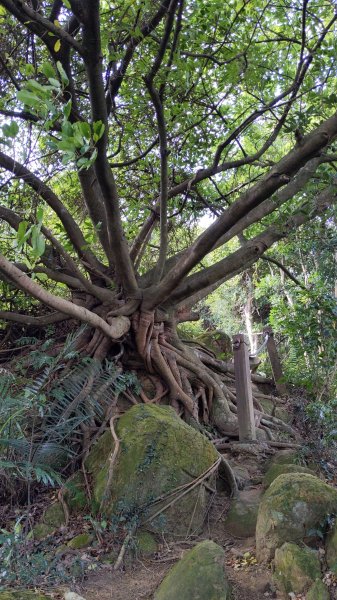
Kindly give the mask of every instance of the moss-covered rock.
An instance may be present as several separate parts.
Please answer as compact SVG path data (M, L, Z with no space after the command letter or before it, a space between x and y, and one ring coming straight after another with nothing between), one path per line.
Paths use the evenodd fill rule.
M259 401L263 408L266 413L270 415L274 416L289 424L293 421L293 417L292 413L288 411L281 405L279 405L270 399L266 398L259 398Z
M324 483L318 478L305 473L282 474L272 483L264 495L259 507L256 531L257 560L263 561L273 558L275 550L285 542L298 541L312 537L316 537L314 531L323 530L327 516L337 510L337 490Z
M184 555L182 559L170 570L157 590L154 595L154 600L229 600L231 595L230 592L230 587L224 571L224 552L222 548L210 540L206 540L198 544Z
M87 495L83 473L80 471L78 471L67 480L64 485L65 490L64 493L64 498L66 502L69 509L70 513L78 513L88 509L88 505L89 501Z
M326 544L326 560L329 567L332 572L337 575L337 520L332 529L329 533L327 537ZM337 508L336 511L337 514Z
M265 475L263 482L264 487L268 488L275 479L280 475L291 473L307 473L315 476L315 473L306 467L303 467L299 465L293 464L282 464L284 463L278 464L277 463L271 465Z
M153 534L147 531L140 531L135 535L136 549L136 553L141 556L150 556L154 554L158 551L158 544Z
M317 580L310 588L307 593L306 596L306 600L330 600L330 596L329 591L327 587L321 580Z
M55 528L58 528L66 524L66 519L62 505L60 502L55 502L48 507L45 511L42 518L42 522Z
M217 330L211 331L206 331L195 339L196 343L199 343L207 347L209 350L213 351L217 358L224 359L231 357L233 354L232 346L232 342L230 336L224 332Z
M260 489L252 489L239 492L238 496L232 502L228 513L227 514L225 524L225 528L232 536L243 538L254 536L256 528L258 509L262 494Z
M70 540L67 544L67 546L73 549L80 549L89 546L93 539L92 535L88 533L83 533L76 536Z
M0 592L0 600L50 600L50 596L47 596L39 592L30 590L15 590L13 591L6 591Z
M166 509L166 505L172 504L173 496L156 502L152 507L153 501L167 495L180 486L191 482L207 470L217 460L218 455L212 444L204 437L181 420L172 408L168 407L144 404L135 406L122 416L116 428L117 434L121 442L118 459L115 465L110 489L106 490L111 453L113 449L113 442L110 430L105 433L91 452L86 462L86 467L92 479L93 487L94 510L98 508L105 493L104 510L115 519L134 520L136 516L139 522L147 521L147 529L165 532L166 535L184 535L189 530L194 532L201 528L208 499L208 491L203 487L197 486L190 492L183 495L174 503ZM165 508L156 518L150 517Z
M306 592L315 581L316 579L321 577L320 563L317 552L305 547L301 547L292 543L284 543L281 548L276 549L274 565L275 565L274 580L277 586L287 597L290 592L299 593Z
M35 525L31 531L32 536L35 540L39 541L44 539L51 535L55 532L55 527L48 525L44 523L39 523Z
M271 460L266 462L266 471L271 465L278 464L298 464L298 454L297 450L289 449L283 449L285 450L280 450L277 452L275 454L271 459Z
M114 442L110 430L107 430L99 439L93 447L85 461L85 467L90 476L92 488L94 505L92 507L98 509L105 491L106 483L108 475L109 460L114 448Z

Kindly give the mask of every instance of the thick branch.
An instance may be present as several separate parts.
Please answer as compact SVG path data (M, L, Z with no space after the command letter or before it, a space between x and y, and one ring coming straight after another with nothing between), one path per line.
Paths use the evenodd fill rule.
M33 325L39 327L43 327L52 324L61 322L69 319L69 316L62 314L64 313L56 312L44 316L36 317L8 311L0 311L0 320L11 321L25 325Z
M80 321L100 330L103 334L112 339L115 339L114 334L114 327L110 325L99 316L85 308L74 304L66 299L56 296L45 290L39 285L16 267L2 255L0 253L0 271L6 276L21 290L40 301L44 304L57 311L63 313L69 317Z
M43 17L40 13L31 8L21 0L0 0L0 4L6 8L13 16L35 34L46 44L49 49L53 48L55 41L46 33L48 32L52 33L57 39L61 39L62 41L76 50L81 56L83 52L82 46L66 31L60 27L57 26L48 19Z
M326 160L324 156L318 156L308 162L290 182L270 198L261 203L260 205L250 211L235 223L217 242L211 249L211 251L224 245L230 241L235 236L244 231L251 225L258 222L265 217L273 212L283 204L295 196L298 192L302 190L315 173L319 165ZM168 259L165 268L165 273L174 266L183 255L183 252L180 252ZM142 287L145 287L151 283L151 270L142 277L141 282Z
M124 235L121 218L118 194L113 175L107 157L108 129L108 118L104 92L102 73L102 57L100 37L100 25L99 4L98 0L94 0L86 7L87 13L83 28L83 42L85 49L85 64L88 77L93 122L101 120L105 127L104 134L97 143L98 154L94 167L105 205L107 225L109 234L109 242L113 253L117 279L122 284L125 291L129 294L136 294L138 288L132 263L129 254L129 250Z
M130 38L123 58L115 74L110 78L109 85L109 89L106 98L107 114L110 114L114 99L117 95L124 78L126 72L136 49L139 44L145 37L149 36L158 25L166 13L170 4L170 0L163 0L160 4L160 6L156 14L147 22L141 27L139 35Z
M156 116L160 146L160 191L159 204L160 226L160 243L159 256L154 275L154 282L160 281L163 271L166 259L168 247L168 219L167 212L168 190L168 151L166 125L162 96L156 88L154 84L154 79L161 66L173 27L175 11L177 7L177 0L172 0L169 9L164 34L161 41L157 55L149 73L145 78L145 82L149 92L155 111Z
M287 236L289 232L299 227L317 215L322 213L337 200L337 196L336 187L329 187L320 194L314 201L312 207L307 203L302 205L300 209L293 214L282 226L272 226L254 238L248 241L237 251L208 268L188 277L185 282L172 293L168 301L171 304L175 305L182 302L195 295L200 291L211 286L216 285L215 289L220 284L246 269L259 259L275 242Z
M321 152L337 135L337 112L335 115L321 124L318 128L305 138L302 145L296 147L282 159L256 184L240 196L238 200L229 208L203 233L196 240L164 278L155 291L150 289L144 293L146 300L145 305L147 309L157 306L164 301L177 286L191 269L195 267L225 233L251 210L258 206L281 187L288 183L293 176L312 158Z

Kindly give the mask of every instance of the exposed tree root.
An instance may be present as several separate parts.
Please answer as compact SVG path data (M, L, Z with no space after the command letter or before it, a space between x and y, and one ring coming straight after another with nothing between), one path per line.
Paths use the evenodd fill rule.
M221 435L228 435L232 437L237 437L238 431L235 387L228 378L225 363L212 357L206 348L195 348L182 344L175 331L175 326L173 322L156 322L155 313L145 312L133 317L133 326L138 353L143 360L150 377L156 373L166 385L168 389L169 401L180 415L182 407L186 417L191 416L197 424L207 425L210 423L215 426ZM296 439L297 435L293 428L274 416L265 414L262 406L257 397L254 398L256 426L268 441L274 439L273 432L282 431ZM143 401L159 402L165 395L163 387L159 392L157 386L153 398L148 398L145 393L140 394Z
M119 399L125 399L121 407L125 411L125 401L135 405L140 402L155 404L168 403L191 425L215 441L216 449L229 448L227 440L238 438L238 427L235 384L232 375L226 370L226 364L212 356L210 350L185 344L178 338L174 321L161 320L154 312L137 312L131 316L132 329L116 341L106 336L100 328L92 331L88 327L79 335L76 344L77 351L100 361L108 358L118 364L120 369L132 370L139 374L143 389L136 395L130 390L126 390L121 394L111 398L111 404L104 407L104 416L98 422L93 419L81 425L83 437L83 449L81 456L85 456L88 450L109 422L115 442L115 451L111 459L108 479L112 477L113 466L118 450L118 441L113 428L114 413L118 413L117 403ZM260 440L276 447L296 447L298 439L297 433L292 427L273 415L266 414L260 401L270 397L254 391L255 421ZM75 414L79 403L92 395L94 376L90 372L82 389L65 410L61 418L65 420ZM221 465L233 493L237 494L237 486L234 475L228 463L222 457ZM278 432L291 436L295 443L278 441L277 436ZM114 318L114 312L109 313L98 306L97 313L110 319ZM95 390L95 401L99 401L99 391ZM99 509L104 510L105 496ZM66 367L67 374L72 369L69 363ZM88 412L92 408L88 400Z

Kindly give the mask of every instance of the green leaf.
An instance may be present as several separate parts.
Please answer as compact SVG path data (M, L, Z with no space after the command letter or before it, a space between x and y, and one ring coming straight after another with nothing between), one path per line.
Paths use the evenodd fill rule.
M63 107L62 111L67 120L68 119L70 115L72 106L72 102L70 98L68 101Z
M63 0L63 3L66 8L71 9L71 6L69 0Z
M44 212L42 207L38 207L36 213L37 219L39 223L41 223L43 219Z
M57 61L56 65L60 75L62 83L66 86L69 84L69 80L67 75L60 61Z
M105 129L105 127L104 122L103 124L101 120L97 121L96 120L93 124L93 132L94 130L93 138L94 142L96 142L103 136Z
M48 80L51 85L56 88L61 88L61 84L60 84L59 80L53 78L49 78Z
M19 127L17 123L14 121L13 120L10 124L6 124L2 126L3 135L6 137L13 138L15 138L17 135L19 131Z
M21 221L19 224L17 232L17 241L20 246L26 241L26 234L29 223L26 221Z
M62 150L66 152L70 152L74 153L76 150L76 146L73 139L73 138L68 137L70 138L64 139L63 139L59 142L57 144L59 150Z
M24 73L27 77L31 76L35 74L35 66L29 63L25 65L24 66L22 69Z
M52 65L48 62L46 62L41 65L40 70L45 76L48 79L52 78L56 79L57 75L57 74L55 70Z
M68 137L68 138L73 136L73 128L72 124L68 121L64 121L62 124L62 137Z
M91 136L91 128L89 123L80 121L81 122L77 122L76 125L79 130L81 134L85 139L90 140Z
M39 105L40 101L40 99L36 96L24 89L17 92L17 96L18 100L22 102L26 105L32 106Z
M61 48L61 42L59 38L55 43L54 46L54 50L57 54Z

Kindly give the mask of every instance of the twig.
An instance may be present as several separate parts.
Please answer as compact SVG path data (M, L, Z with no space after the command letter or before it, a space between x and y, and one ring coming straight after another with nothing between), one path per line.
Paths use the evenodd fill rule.
M102 498L99 509L99 513L101 513L105 503L107 499L108 491L111 485L113 474L114 465L119 451L120 445L120 441L117 436L114 427L114 420L120 417L116 415L110 418L110 428L113 439L115 443L114 449L110 457L110 462L107 480ZM116 566L113 568L117 568ZM118 558L117 561L118 563Z
M133 535L135 530L135 526L133 526L133 527L127 535L124 541L118 556L113 568L115 571L118 570L122 562L129 543Z
M222 457L220 456L217 460L204 474L197 478L193 481L185 486L186 488L177 496L171 500L171 501L148 518L145 522L146 523L153 520L162 513L174 504L193 489L199 485L216 470L217 470L221 461Z
M70 516L69 509L66 502L64 498L64 494L66 490L65 488L61 488L58 492L58 499L60 503L61 503L65 518L65 524L67 527L69 522Z

